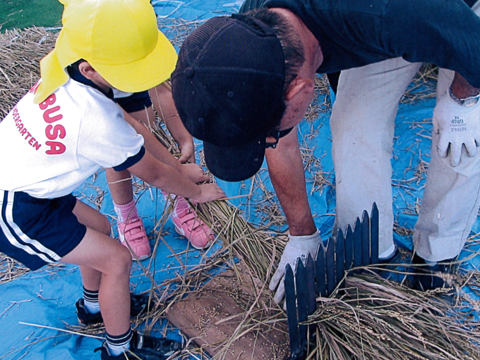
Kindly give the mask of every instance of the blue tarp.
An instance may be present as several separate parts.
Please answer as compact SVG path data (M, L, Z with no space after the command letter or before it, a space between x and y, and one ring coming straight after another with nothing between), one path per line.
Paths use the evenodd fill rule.
M0 285L0 359L12 360L23 359L28 360L39 359L58 360L99 358L98 354L94 356L92 350L101 345L101 340L63 332L67 324L76 325L75 302L82 294L80 274L77 266L62 266L51 269L47 267L35 272L31 272L12 281ZM431 118L435 101L430 99L400 105L396 125L393 165L395 221L402 227L412 230L418 216L411 210L422 195L425 179L413 180L413 173L420 160L428 162L430 150ZM322 170L330 184L335 184L331 154L331 136L328 122L330 111L325 109L312 121L304 121L300 126L300 138L318 161L307 170L307 189L312 210L318 227L324 230L323 235L326 239L333 222L335 210L335 191L333 185L325 185L320 190L314 180L316 171ZM156 282L160 283L164 280L175 276L181 269L171 250L178 253L186 267L196 265L215 250L183 252L188 245L186 240L177 236L169 219L164 229L164 239L169 244L159 243L152 270ZM203 20L218 15L229 14L238 10L242 1L215 0L171 1L153 0L153 4L160 20ZM161 193L152 189L141 193L138 205L139 213L143 216L148 233L152 233L164 210L164 202ZM100 211L113 217L113 207L106 183L105 176L103 172L90 179L75 192L87 202L104 193ZM240 206L248 220L258 224L262 221L261 214L256 211L255 202L262 195L259 191L257 196L247 202L245 198L239 197L231 202ZM241 183L218 182L230 197L250 193L251 180ZM132 276L132 289L138 292L151 288L150 280L141 274L141 269L135 264ZM402 247L411 248L410 236L396 234L395 239ZM259 175L267 189L272 190L265 163ZM165 324L155 324L154 331L165 331ZM167 335L178 339L178 330L171 329ZM479 232L480 221L476 221L473 231ZM477 267L476 261L471 260L468 265ZM463 255L471 255L467 250Z

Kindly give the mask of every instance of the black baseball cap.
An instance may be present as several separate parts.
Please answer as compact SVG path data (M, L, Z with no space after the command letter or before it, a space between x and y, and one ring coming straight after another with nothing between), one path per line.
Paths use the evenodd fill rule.
M285 60L281 43L268 25L247 15L237 14L229 17L216 17L207 21L188 36L181 48L176 68L172 76L172 89L174 101L184 125L193 136L203 141L206 164L212 174L223 180L230 181L241 181L253 176L261 167L265 153L266 139L278 126L285 110L283 95L285 79Z

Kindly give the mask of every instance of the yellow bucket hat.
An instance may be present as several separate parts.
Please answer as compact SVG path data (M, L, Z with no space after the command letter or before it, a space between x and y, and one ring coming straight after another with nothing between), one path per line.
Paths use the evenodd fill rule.
M156 16L149 0L59 0L64 6L62 21L63 26L58 36L54 50L41 60L40 67L42 81L35 95L34 102L38 104L43 101L69 79L65 69L69 65L81 59L85 60L108 82L114 87L124 92L136 92L148 90L163 82L169 78L175 67L177 56L175 49L166 37L158 30Z

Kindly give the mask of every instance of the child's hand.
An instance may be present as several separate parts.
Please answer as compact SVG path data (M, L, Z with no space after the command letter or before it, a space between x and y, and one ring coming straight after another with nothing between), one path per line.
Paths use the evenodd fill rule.
M191 163L187 163L182 165L181 164L181 169L182 175L186 176L188 179L195 183L206 182L204 181L209 181L209 177L208 177L200 166L196 164Z
M201 194L199 198L194 198L196 199L191 198L190 200L194 202L201 203L209 202L223 198L227 197L226 196L224 192L217 184L209 183L210 184L198 185L201 189Z
M184 164L186 163L190 163L194 164L195 162L195 151L193 143L193 141L188 141L183 144L180 144L181 155L179 159L180 163Z

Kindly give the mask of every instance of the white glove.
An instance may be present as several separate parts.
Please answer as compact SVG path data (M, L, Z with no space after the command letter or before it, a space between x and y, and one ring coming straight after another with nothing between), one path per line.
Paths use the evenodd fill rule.
M305 236L294 236L288 235L289 239L283 253L278 267L271 280L268 288L272 291L277 290L274 297L274 300L277 304L281 302L285 295L284 278L285 268L288 263L295 272L297 258L301 258L306 264L309 252L314 260L315 258L319 244L322 242L318 229L314 234Z
M435 108L433 116L434 131L440 135L437 147L437 150L440 157L445 158L450 154L450 164L454 167L460 164L462 147L464 145L469 157L474 157L477 153L477 147L480 146L480 102L472 106L467 107L459 105L452 99L447 91L439 100Z

